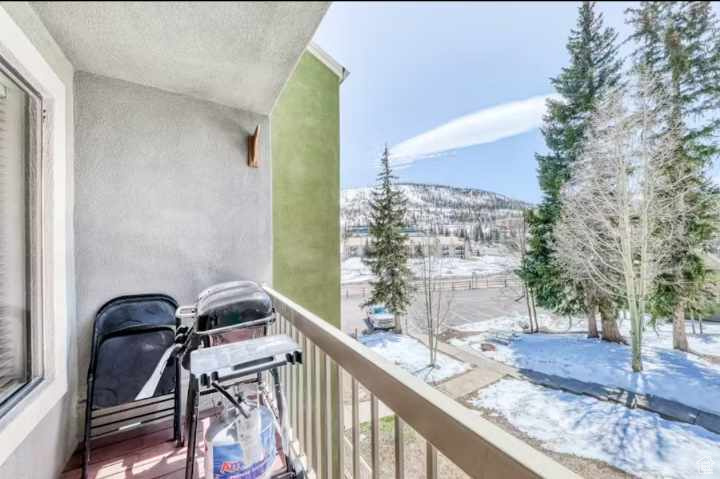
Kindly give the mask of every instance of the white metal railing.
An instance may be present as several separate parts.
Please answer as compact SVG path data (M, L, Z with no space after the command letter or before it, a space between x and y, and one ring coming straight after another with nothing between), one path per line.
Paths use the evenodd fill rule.
M405 478L405 424L426 440L426 479L438 478L438 451L472 478L578 478L575 474L558 463L407 372L390 363L336 328L271 288L267 288L278 314L278 320L273 326L273 333L288 334L299 343L303 351L303 365L283 369L283 381L288 402L289 423L293 432L293 446L304 453L311 477L332 479L347 478L360 479L364 468L373 479L380 478L379 401L394 412L394 438L395 478ZM360 385L370 393L370 465L364 462L360 453L360 432L359 389ZM345 440L343 376L350 376L351 441ZM346 443L351 449L352 464L344 465Z

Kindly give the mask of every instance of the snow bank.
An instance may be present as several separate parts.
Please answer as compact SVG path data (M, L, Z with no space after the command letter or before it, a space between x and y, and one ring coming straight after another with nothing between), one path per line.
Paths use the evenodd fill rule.
M467 371L469 366L442 353L438 353L437 366L432 369L428 368L429 358L429 350L423 343L409 336L385 332L379 332L359 337L359 341L386 359L398 365L407 371L429 383L437 383Z
M549 374L602 384L640 393L651 394L677 401L702 410L720 414L720 382L720 367L691 354L687 354L656 347L647 346L643 348L643 358L644 372L633 373L631 367L631 350L628 346L589 339L579 335L562 334L517 335L508 345L497 344L495 351L481 352L481 343L473 337L452 341L455 345L470 348L493 359L518 368L524 368Z
M519 380L505 379L479 391L476 398L470 401L474 406L494 410L507 419L515 427L542 443L544 447L554 451L602 461L641 477L661 478L720 477L720 435L711 433L700 427L665 420L656 414L636 409L628 409L619 404L600 401L596 399L548 389ZM698 461L714 462L715 475L699 476Z

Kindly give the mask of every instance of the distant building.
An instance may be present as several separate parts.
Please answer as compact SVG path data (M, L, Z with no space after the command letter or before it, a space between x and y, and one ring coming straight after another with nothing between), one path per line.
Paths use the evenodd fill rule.
M469 240L452 236L435 236L429 237L413 228L408 228L405 230L408 240L407 244L408 250L408 255L412 257L417 257L423 255L423 248L430 242L437 250L436 254L446 257L465 258L471 256L471 248ZM370 241L366 228L354 228L353 232L360 232L365 231L364 235L347 236L342 240L341 249L341 254L343 259L356 256L364 257Z

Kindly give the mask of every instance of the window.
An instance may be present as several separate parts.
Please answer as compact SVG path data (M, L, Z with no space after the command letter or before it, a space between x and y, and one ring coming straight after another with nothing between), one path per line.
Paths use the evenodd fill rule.
M36 126L39 108L37 97L0 64L0 414L30 387L41 372L41 363L37 357L38 322L33 320L37 313L33 304L36 283L33 254L36 232L32 222L36 206L35 195L38 189L36 159L39 154L37 138L39 130Z
M0 163L0 197L11 196L7 188L10 165L21 165L25 175L21 190L12 194L20 202L11 204L24 218L25 231L23 245L25 264L19 271L25 275L20 291L24 292L24 314L10 326L13 315L0 319L4 327L3 344L12 346L11 352L2 352L3 377L15 376L11 386L3 385L3 399L0 407L0 465L6 460L68 392L68 319L72 303L68 300L74 289L74 280L68 267L73 262L71 216L72 182L68 180L72 164L67 152L72 138L72 125L68 111L68 94L72 87L72 75L54 69L48 64L36 47L4 9L0 6L0 82L5 100L15 95L26 102L25 114L17 115L12 127L24 129L20 142L20 153L11 156L5 149ZM13 275L5 261L12 247L19 249L19 244L10 242L11 235L16 242L22 233L3 225L0 240L0 293L4 294ZM10 112L4 107L3 142L10 143ZM11 203L3 198L0 207L10 209ZM71 66L68 61L64 66L71 71ZM0 210L0 218L5 218L5 213Z

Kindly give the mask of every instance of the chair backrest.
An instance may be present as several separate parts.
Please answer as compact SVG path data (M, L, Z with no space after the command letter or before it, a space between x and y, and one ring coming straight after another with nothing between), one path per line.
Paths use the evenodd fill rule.
M151 328L159 326L166 326L175 327L177 323L174 315L179 304L171 297L164 294L141 294L117 297L107 302L99 309L95 319L93 337L93 341L133 328L144 327Z
M178 303L169 296L161 294L144 294L114 298L101 307L97 313L94 325L92 355L88 373L94 377L93 408L110 407L134 401L162 359L164 352L174 345L177 322L175 315ZM175 387L175 359L167 363L157 387L154 396L159 396L171 393Z

